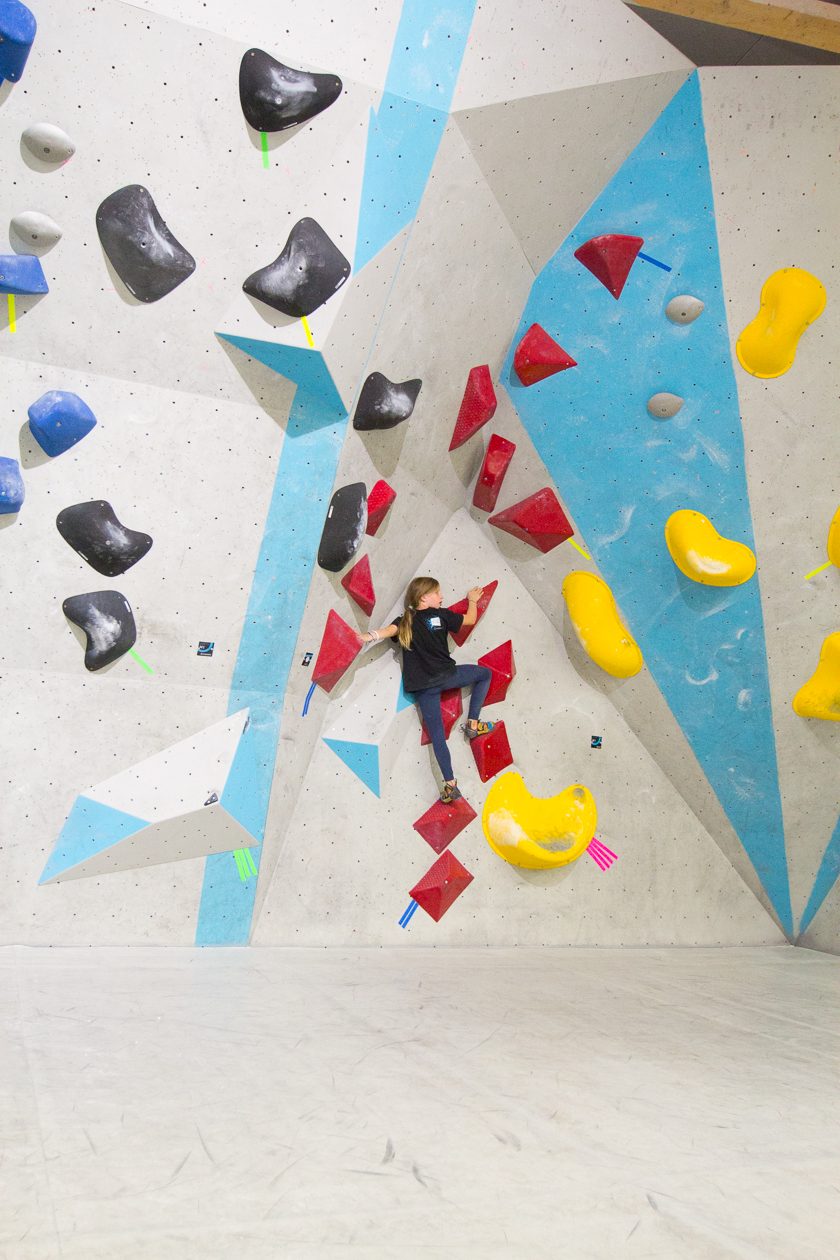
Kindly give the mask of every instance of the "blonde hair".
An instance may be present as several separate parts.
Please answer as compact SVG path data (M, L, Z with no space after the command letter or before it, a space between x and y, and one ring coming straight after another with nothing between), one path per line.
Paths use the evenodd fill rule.
M406 649L411 648L414 613L423 597L440 590L439 582L434 578L427 576L413 578L407 589L404 603L405 611L399 625L398 638L400 645Z

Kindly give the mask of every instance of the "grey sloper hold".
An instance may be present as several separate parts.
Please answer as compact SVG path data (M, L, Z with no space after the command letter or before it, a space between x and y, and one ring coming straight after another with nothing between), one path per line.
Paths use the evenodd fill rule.
M339 488L333 495L326 517L318 552L317 562L320 567L332 572L338 572L349 562L363 541L367 522L367 491L364 483L353 483Z
M174 236L162 218L148 189L141 185L128 185L110 194L99 206L96 216L96 226L103 249L114 269L133 296L142 302L155 302L171 292L195 271L195 260Z
M666 316L672 323L683 324L689 324L698 318L704 309L704 303L699 299L690 295L678 295L670 300L665 309Z
M86 668L90 671L98 670L118 659L133 647L136 640L136 626L132 610L128 602L119 591L105 590L77 595L66 599L62 606L65 616L84 631L87 641L84 662Z
M43 162L57 164L67 160L75 153L75 145L67 134L58 126L48 123L37 123L25 129L21 137L22 143L33 155Z
M58 224L47 215L36 211L25 211L11 218L9 235L12 246L20 245L22 251L37 255L45 253L62 238L62 231Z
M662 392L654 394L648 401L647 409L651 416L660 419L671 418L679 412L684 402L683 398L669 392Z
M410 418L423 382L418 378L394 384L380 372L374 372L367 377L362 387L353 419L353 428L360 431L384 430L393 428Z
M332 74L312 73L291 68L276 60L263 50L253 47L244 54L240 65L239 88L242 110L248 124L257 131L272 132L280 131L309 120L329 107L340 95L343 87L341 79Z
M296 318L307 316L328 300L347 281L351 268L349 262L315 220L304 217L293 226L283 250L274 262L250 275L243 284L244 292L286 315Z
M73 505L59 513L56 520L58 530L67 543L99 573L111 577L121 575L146 555L154 542L149 535L126 528L118 519L111 505L106 501L91 501Z

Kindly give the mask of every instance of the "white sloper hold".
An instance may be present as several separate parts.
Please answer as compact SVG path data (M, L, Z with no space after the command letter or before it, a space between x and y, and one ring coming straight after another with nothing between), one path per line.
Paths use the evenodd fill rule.
M655 394L648 400L647 407L649 414L655 418L662 419L670 418L677 414L683 405L684 398L669 392L660 392Z
M671 299L666 306L665 313L668 319L673 323L684 325L694 322L704 310L704 304L700 299L690 295L678 295Z
M75 153L75 145L67 134L58 126L48 123L38 123L24 129L21 139L23 144L35 157L46 163L57 164L67 160Z
M10 222L10 242L13 247L19 246L18 252L24 252L38 255L46 252L62 238L62 231L58 224L46 214L35 211L24 211L12 218Z

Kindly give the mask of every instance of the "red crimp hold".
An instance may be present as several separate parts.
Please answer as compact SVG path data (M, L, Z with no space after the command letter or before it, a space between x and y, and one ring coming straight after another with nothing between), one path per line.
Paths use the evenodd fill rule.
M482 782L486 782L508 766L512 764L513 760L505 728L504 721L495 722L492 730L487 734L479 736L470 742L477 769Z
M445 851L408 894L434 919L437 923L474 878L450 851Z
M516 349L514 357L514 369L521 383L526 386L532 385L566 369L577 366L576 361L538 324L533 324L524 335Z
M448 740L454 725L463 712L462 694L460 687L442 692L440 700L445 738ZM424 722L422 723L421 740L421 747L432 743Z
M633 264L644 242L644 238L618 234L606 234L590 238L575 251L575 257L605 286L615 299L619 298Z
M341 584L351 597L368 617L372 613L376 600L372 579L369 559L366 554L353 566L341 580Z
M552 488L546 487L490 518L488 523L510 534L544 553L548 552L575 534Z
M374 485L367 499L368 516L366 529L366 533L371 536L375 535L396 498L396 492L385 480L379 480Z
M466 826L478 816L465 798L461 797L448 805L438 799L412 826L432 848L438 854L442 853L447 847Z
M487 513L495 508L502 484L516 448L514 443L494 433L491 436L482 466L476 484L473 497L473 505Z
M484 702L485 706L503 701L506 697L507 691L516 674L516 670L512 645L513 641L509 640L479 658L477 663L491 669L492 677L489 690Z
M488 365L481 365L470 369L467 383L449 447L450 452L461 446L494 416L498 404Z
M324 632L312 675L313 681L329 693L358 654L362 646L355 631L334 611L329 610Z
M462 627L460 631L451 635L457 646L463 646L483 616L498 586L499 581L495 580L484 587L477 606L477 617L473 626ZM466 615L468 608L468 602L466 598L451 606L450 611Z

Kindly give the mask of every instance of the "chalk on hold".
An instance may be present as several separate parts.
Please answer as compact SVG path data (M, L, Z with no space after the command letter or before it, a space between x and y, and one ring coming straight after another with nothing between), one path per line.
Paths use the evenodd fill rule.
M516 449L516 444L496 434L492 433L481 469L478 476L473 496L473 505L483 511L490 512L494 509L506 474Z
M18 461L10 457L0 457L0 515L12 515L19 511L25 499L25 488Z
M0 5L0 81L5 80L16 82L20 80L33 44L37 27L36 20L30 9L18 0L1 0Z
M97 424L96 418L87 404L77 395L69 391L54 390L46 392L28 407L29 426L33 436L45 453L53 457L60 455L82 440Z
M303 71L286 66L261 49L251 47L243 56L240 64L239 81L240 102L246 120L251 127L260 132L278 132L310 120L329 107L341 94L343 83L336 75Z
M61 239L62 232L58 224L46 214L35 211L24 211L12 218L10 222L10 242L14 248L18 245L22 246L19 252L39 255L45 253Z
M461 446L494 416L498 404L488 364L470 368L467 382L449 447L450 452Z
M371 615L375 604L376 598L372 580L369 557L365 555L353 566L341 580L341 584L351 597L367 616Z
M686 325L695 321L704 310L704 303L699 299L688 294L676 296L669 301L665 308L666 317L674 324Z
M380 372L372 372L366 379L362 386L353 419L353 428L358 431L374 431L391 429L409 419L413 412L423 382L418 378L396 383L392 382Z
M472 740L470 745L481 781L486 782L514 762L509 744L504 722L499 721L494 723L491 731Z
M753 576L756 568L755 553L745 544L721 536L706 516L697 510L684 509L674 512L668 519L665 526L665 540L672 559L683 574L692 580L701 584L719 587L730 587L743 584Z
M829 528L827 543L827 555L830 562L835 566L840 567L840 508L838 508L833 517Z
M105 198L99 206L96 215L96 228L105 254L122 282L135 298L144 303L156 302L174 290L194 272L196 264L192 256L176 238L162 218L151 194L143 185L123 186Z
M417 884L408 893L432 919L438 922L474 878L448 849L438 859Z
M317 222L310 218L303 218L293 226L283 250L273 262L251 274L242 285L244 292L286 315L296 318L306 317L322 305L346 282L351 270L349 262Z
M455 724L463 713L463 704L461 688L453 688L441 693L440 699L441 713L445 739L448 740ZM421 746L426 746L431 743L431 738L426 727L425 722L421 720Z
M488 523L530 545L543 553L547 553L574 535L574 531L552 488L546 487L488 519Z
M555 869L573 862L586 851L593 838L597 821L597 810L591 792L582 784L574 784L555 796L544 798L531 795L519 773L511 771L501 776L489 791L482 811L482 825L487 842L496 854L511 865L527 869Z
M773 379L787 372L793 364L800 339L808 326L820 316L826 304L826 291L819 279L804 269L789 267L774 272L762 286L759 312L741 333L736 343L736 353L741 366L749 373L761 379Z
M418 819L413 823L413 827L437 854L441 854L457 836L477 815L465 798L461 797L448 804L438 800Z
M101 500L81 503L70 506L59 513L56 520L57 529L66 542L94 569L105 576L114 577L124 573L146 555L153 543L152 537L142 532L131 530L120 523L110 503Z
M589 239L576 250L574 255L601 283L612 295L615 299L619 298L633 264L644 242L644 238L619 234L603 234Z
M489 689L484 702L485 706L503 701L506 697L508 689L516 675L516 670L511 639L507 641L478 658L478 664L490 668L492 675Z
M658 392L648 400L647 407L649 414L655 418L661 419L670 418L677 414L683 405L684 399L677 395L667 392Z
M385 480L379 480L374 485L368 497L367 504L367 510L368 516L366 528L366 533L370 536L376 535L397 496L395 491Z
M360 482L343 486L334 492L326 516L318 551L317 562L320 568L337 573L348 563L361 545L367 525L367 493L365 484Z
M37 123L25 129L21 137L22 143L32 155L45 163L56 164L66 162L75 153L75 145L65 131L56 125L48 123Z
M65 599L62 606L65 616L84 631L87 640L84 663L88 671L96 671L118 659L133 647L136 640L136 626L132 610L126 598L119 591L106 590L82 594Z
M599 575L590 572L577 570L568 574L563 583L562 590L570 620L583 649L598 666L614 677L627 678L636 675L643 666L642 653L623 621L620 615L610 588Z
M514 369L519 380L525 386L530 386L566 369L577 366L576 361L536 322L526 332L518 344L514 356Z
M336 612L330 609L313 671L312 680L329 693L359 653L362 646L356 633Z
M20 295L38 295L47 293L49 289L40 261L36 256L27 254L12 254L8 255L0 255L0 293Z
M812 676L797 692L792 702L794 711L801 717L835 721L840 721L840 632L834 632L826 637L823 643L817 668Z
M498 585L498 581L494 580L483 587L482 593L477 606L477 614L475 623L470 626L463 626L458 632L453 632L451 636L458 646L463 646L481 620L494 595ZM450 611L462 614L466 613L468 609L468 602L466 597L451 606Z

